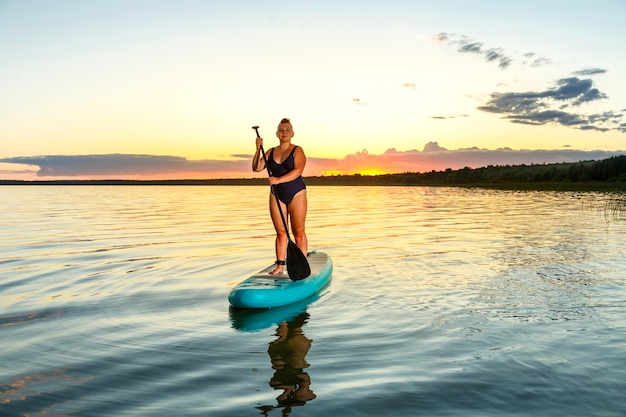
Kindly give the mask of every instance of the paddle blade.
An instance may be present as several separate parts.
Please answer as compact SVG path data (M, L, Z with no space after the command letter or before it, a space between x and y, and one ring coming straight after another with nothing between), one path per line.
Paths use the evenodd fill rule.
M306 255L304 255L298 246L291 240L289 240L288 244L286 260L288 276L291 280L296 281L306 278L312 273Z

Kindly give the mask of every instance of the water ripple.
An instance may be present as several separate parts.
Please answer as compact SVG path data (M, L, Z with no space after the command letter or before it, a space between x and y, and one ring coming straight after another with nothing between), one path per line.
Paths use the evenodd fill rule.
M626 374L623 365L626 342L624 264L626 222L581 209L607 196L596 193L519 192L418 187L309 187L308 235L311 248L330 253L335 265L332 284L320 295L300 304L266 311L234 311L227 306L227 294L236 282L273 262L273 230L266 213L268 190L264 187L0 187L2 241L0 245L0 330L1 338L0 415L102 416L107 415L157 416L310 415L547 416L578 415L610 417L623 415ZM308 366L285 368L301 390L279 389L282 365L272 356L278 343L286 364L291 356L304 360Z

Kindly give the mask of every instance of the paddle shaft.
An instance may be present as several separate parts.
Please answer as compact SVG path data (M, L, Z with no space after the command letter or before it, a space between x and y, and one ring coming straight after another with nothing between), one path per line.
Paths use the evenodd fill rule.
M271 186L271 190L275 198L281 218L289 241L291 240L286 219L284 215L278 198L278 194L273 184ZM267 170L269 176L272 176L271 170L268 164L264 149L262 145L260 145L260 151L263 157L264 163ZM257 138L261 138L258 131L258 125L252 128L255 130Z

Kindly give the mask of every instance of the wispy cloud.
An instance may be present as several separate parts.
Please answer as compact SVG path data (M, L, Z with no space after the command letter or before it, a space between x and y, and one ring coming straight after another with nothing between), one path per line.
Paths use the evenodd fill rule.
M513 123L517 123L533 125L542 125L550 123L555 123L583 130L594 130L604 132L612 130L626 132L622 120L625 112L608 111L594 114L586 114L577 109L583 104L608 98L606 94L594 87L592 79L581 79L577 77L570 77L557 80L553 88L541 91L492 93L488 102L477 109L487 112L502 114ZM595 74L602 70L595 69Z
M540 55L536 53L531 52L523 54L523 57L521 61L522 64L525 65L536 68L552 64L552 60L544 56L540 56Z
M466 36L447 33L440 33L435 37L437 41L447 44L456 48L457 52L462 53L466 53L479 55L487 62L492 62L497 64L499 68L503 70L507 69L515 62L534 67L544 66L552 63L551 59L540 55L534 52L529 52L524 54L520 57L515 57L508 53L502 47L486 47L483 42L471 38Z
M455 115L441 116L443 115L435 116L431 116L432 119L442 120L446 120L451 119L462 117L469 117L469 115L465 114L457 114L459 115Z
M606 69L594 68L585 68L587 69L577 70L579 71L574 71L573 75L582 76L588 76L607 73L606 72L608 71Z

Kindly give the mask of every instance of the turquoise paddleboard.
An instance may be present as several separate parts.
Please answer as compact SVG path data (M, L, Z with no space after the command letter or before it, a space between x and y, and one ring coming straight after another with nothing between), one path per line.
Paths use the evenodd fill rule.
M311 270L311 275L303 280L293 281L289 278L286 269L284 274L278 275L272 275L268 273L274 269L273 264L237 284L231 291L228 298L231 305L238 308L272 308L291 304L305 299L315 294L323 288L330 282L333 268L331 258L323 252L312 252L307 257Z

